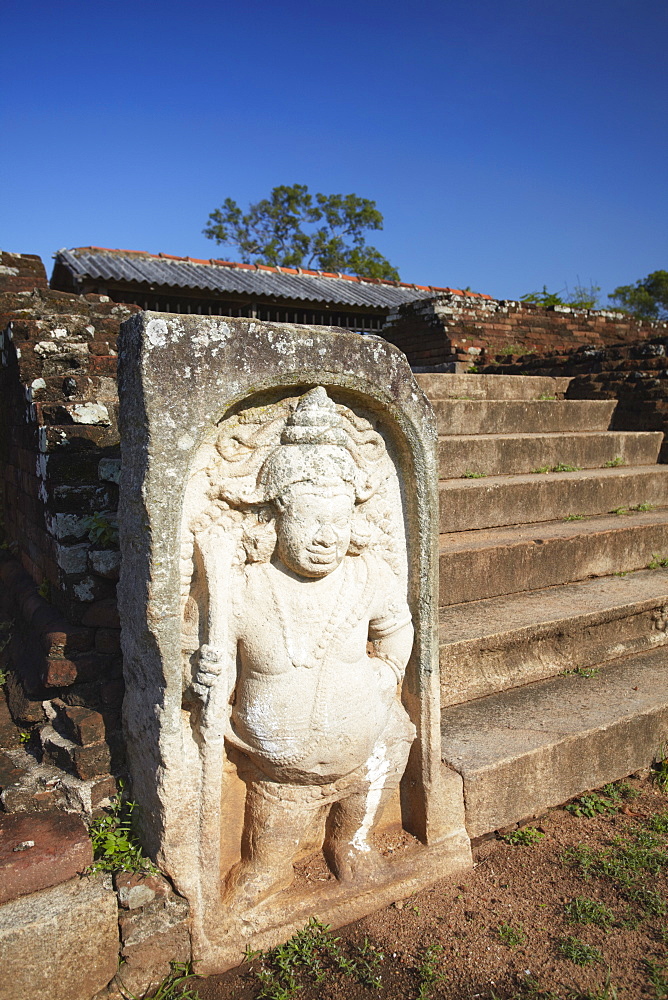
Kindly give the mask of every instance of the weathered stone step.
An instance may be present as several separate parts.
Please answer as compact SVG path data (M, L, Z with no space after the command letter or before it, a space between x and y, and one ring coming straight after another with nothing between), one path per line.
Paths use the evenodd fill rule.
M668 511L662 509L652 512L621 516L599 516L581 521L555 522L444 534L440 536L440 605L445 606L583 580L591 576L606 576L647 567L654 555L668 556Z
M437 417L438 432L443 435L480 434L549 433L579 431L585 429L590 432L607 430L617 403L613 400L542 401L538 400L474 400L446 399L431 402Z
M537 400L541 397L550 397L563 398L571 379L566 377L548 377L507 375L415 373L415 378L425 394L433 401L440 399L466 398L470 399L515 400Z
M453 705L547 678L574 668L588 669L620 656L647 650L668 642L668 570L639 570L622 577L613 576L443 608L440 612L440 649L441 705Z
M639 505L668 506L668 465L646 465L642 466L606 468L567 473L525 474L510 476L493 476L477 479L451 479L440 482L440 531L451 532L561 519L571 515L594 515Z
M561 676L445 709L442 713L442 749L444 761L463 775L467 831L473 838L536 815L579 794L648 766L664 740L668 726L668 648L662 648L609 663L595 677Z
M626 465L651 465L656 463L663 436L662 432L629 432L607 431L590 433L492 434L448 435L439 437L439 466L441 478L460 478L468 472L495 475L530 473L535 469L563 464L587 468L601 468L618 458Z

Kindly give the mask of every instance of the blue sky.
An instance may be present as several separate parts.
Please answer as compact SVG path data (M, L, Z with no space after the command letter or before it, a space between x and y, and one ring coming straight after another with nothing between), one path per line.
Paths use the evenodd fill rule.
M61 246L96 245L238 260L236 251L207 240L201 233L209 212L230 195L243 206L266 195L275 184L306 183L312 191L349 193L375 199L386 220L383 232L368 235L408 282L464 287L511 299L546 284L552 290L594 281L606 292L668 265L668 58L668 4L663 0L446 0L327 2L142 2L5 0L0 18L4 42L0 99L3 154L0 158L0 247L43 256L50 274L52 253Z

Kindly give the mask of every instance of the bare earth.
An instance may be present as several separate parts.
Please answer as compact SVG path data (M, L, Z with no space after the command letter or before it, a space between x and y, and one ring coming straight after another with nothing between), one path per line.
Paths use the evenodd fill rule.
M294 991L266 957L220 976L189 980L186 987L203 1000L252 1000L260 996L283 1000L295 994L304 1000L366 1000L392 998L460 1000L541 997L545 1000L607 1000L668 996L668 800L645 775L617 784L610 811L587 818L557 807L529 825L545 834L535 844L513 846L499 839L488 839L474 849L475 868L457 884L445 881L337 932L339 955L356 963L356 971L340 971L338 959L317 943L328 937L316 930L312 958L294 970ZM615 878L600 874L600 856L580 852L580 862L565 859L564 853L581 844L612 860ZM600 923L573 922L566 909L576 898L590 901L579 908L594 914ZM581 865L594 857L595 872L585 880ZM320 961L323 977L316 983L311 972ZM268 983L263 987L257 972L267 968ZM364 985L359 979L378 977L380 985Z

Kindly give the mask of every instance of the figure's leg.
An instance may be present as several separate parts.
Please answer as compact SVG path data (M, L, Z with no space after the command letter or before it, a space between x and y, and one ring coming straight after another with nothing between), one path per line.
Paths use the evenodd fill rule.
M406 764L411 743L401 735L388 746L380 742L366 764L366 774L351 792L333 804L328 817L323 852L329 866L339 880L348 880L378 877L385 863L382 857L369 841L369 836L389 799L398 786Z
M309 830L314 819L314 806L293 801L282 801L276 797L268 797L250 783L247 788L241 859L230 871L225 882L223 901L231 907L250 908L289 886L293 879L293 862L305 833Z

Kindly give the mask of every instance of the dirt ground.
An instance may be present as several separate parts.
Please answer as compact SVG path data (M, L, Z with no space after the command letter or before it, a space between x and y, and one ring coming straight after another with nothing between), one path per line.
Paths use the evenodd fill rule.
M306 1000L360 1000L399 998L423 1000L504 1000L534 997L546 1000L620 1000L649 997L668 999L668 800L647 776L636 776L576 802L582 815L557 807L529 825L543 834L530 844L513 844L494 837L474 847L474 869L456 883L447 880L329 935L314 927L280 955L260 957L224 975L189 980L183 985L202 1000L254 1000L260 996L283 1000L295 995ZM520 832L520 840L537 836Z

